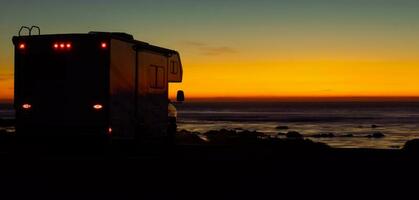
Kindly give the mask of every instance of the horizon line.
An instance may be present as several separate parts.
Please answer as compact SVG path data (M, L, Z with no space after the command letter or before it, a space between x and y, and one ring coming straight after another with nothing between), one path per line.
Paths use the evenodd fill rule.
M314 101L357 101L365 102L384 101L401 101L405 102L414 101L419 101L419 96L258 96L260 97L254 96L247 96L225 97L218 96L216 97L186 97L186 101L279 101L290 102L301 101L305 102ZM169 97L172 99L176 99L176 97Z
M272 101L295 102L308 102L312 101L316 102L323 101L339 101L337 102L346 101L350 102L355 101L365 102L384 101L400 101L404 102L419 101L419 96L232 96L226 97L224 96L205 97L186 97L186 102L189 101L197 102L201 101ZM5 104L12 104L14 99L0 99L0 103ZM169 99L176 99L176 96L170 96Z

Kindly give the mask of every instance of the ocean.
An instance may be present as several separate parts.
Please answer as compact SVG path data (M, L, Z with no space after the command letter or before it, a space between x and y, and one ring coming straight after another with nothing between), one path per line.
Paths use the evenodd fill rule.
M333 147L344 148L368 148L397 149L402 148L406 141L419 137L419 102L191 102L176 105L178 109L178 128L201 133L211 130L228 129L257 131L262 132L272 137L286 137L282 134L291 131L297 131L306 138L316 141L325 143ZM381 138L372 138L367 136L380 132L386 136ZM321 134L331 134L335 137L312 137ZM287 126L288 130L278 130L277 126Z
M402 148L406 141L419 137L419 102L187 102L180 104L176 104L178 111L178 130L183 129L194 132L204 133L210 130L230 129L239 131L246 130L263 132L271 137L283 138L285 132L296 131L300 133L306 138L316 141L325 143L333 147L344 148L368 148L397 149ZM0 118L14 118L14 112L10 105L0 105ZM385 134L383 138L372 138L367 136L379 132ZM336 137L311 137L320 134L329 134L331 133ZM278 126L285 126L289 129L283 130L277 129ZM9 131L13 131L13 127L0 127ZM351 133L352 137L345 137Z

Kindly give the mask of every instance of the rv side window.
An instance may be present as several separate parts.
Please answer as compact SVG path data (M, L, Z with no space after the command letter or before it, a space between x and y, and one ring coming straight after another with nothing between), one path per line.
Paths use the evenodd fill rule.
M177 74L178 73L178 69L177 62L175 61L171 61L171 67L170 67L172 75L173 74Z
M160 66L152 65L150 65L149 70L149 84L151 88L162 89L166 88L165 87L164 80L165 82L164 76L165 72L164 71L164 67Z

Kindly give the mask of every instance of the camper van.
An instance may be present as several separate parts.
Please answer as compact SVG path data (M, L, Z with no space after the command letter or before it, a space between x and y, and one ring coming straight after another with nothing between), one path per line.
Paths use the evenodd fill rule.
M16 111L16 136L24 138L44 136L52 137L81 136L133 138L161 139L168 136L168 110L169 102L168 95L169 83L182 81L182 65L179 53L174 50L167 49L136 40L130 34L109 32L91 32L84 34L61 34L41 35L38 27L22 27L18 36L13 36L13 43L15 47L15 86L14 103ZM183 91L178 91L179 101L183 101ZM22 35L27 29L28 35ZM34 29L38 34L33 34Z

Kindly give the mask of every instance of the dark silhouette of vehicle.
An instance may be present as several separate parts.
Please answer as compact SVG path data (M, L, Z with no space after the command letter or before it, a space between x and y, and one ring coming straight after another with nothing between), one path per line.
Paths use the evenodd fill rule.
M176 51L151 45L134 39L132 35L124 33L98 32L90 32L86 34L63 34L41 35L38 27L22 27L18 36L13 36L13 43L15 47L15 94L14 103L16 111L16 135L25 138L44 136L52 137L73 136L107 137L111 135L115 138L137 138L160 139L168 136L168 82L182 82L182 66L179 53ZM28 35L20 35L23 29L30 30ZM178 100L183 100L183 92L180 91ZM38 35L31 34L34 28L38 30Z

